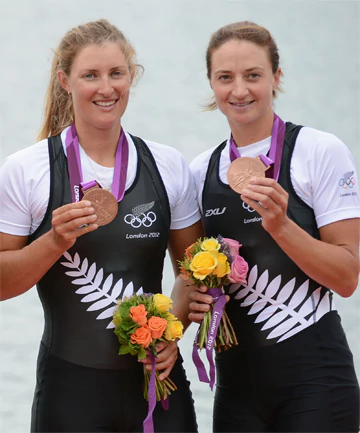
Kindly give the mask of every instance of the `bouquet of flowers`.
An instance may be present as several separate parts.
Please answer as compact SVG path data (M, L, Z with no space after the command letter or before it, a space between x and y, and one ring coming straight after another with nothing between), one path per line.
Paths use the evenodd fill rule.
M140 359L144 359L148 354L152 361L153 368L151 372L144 367L144 395L145 399L150 400L151 386L151 374L155 375L155 389L157 401L165 401L170 394L177 389L172 380L168 377L162 381L158 380L159 371L155 371L156 344L160 341L174 341L181 338L183 333L183 324L173 315L169 311L172 307L172 300L161 294L135 294L130 297L119 301L113 316L113 321L116 327L114 331L118 338L120 344L119 355L128 354L135 355Z
M245 284L248 271L248 264L239 253L240 243L235 240L220 236L200 239L185 250L184 260L179 261L181 277L194 282L197 286L204 285L209 288L207 293L213 296L214 300L209 312L205 313L196 336L194 345L193 358L198 370L200 380L210 383L212 389L212 380L207 379L206 374L200 372L200 360L195 349L201 349L206 348L209 361L212 368L212 348L220 352L238 344L234 330L225 311L225 297L223 286L232 283L240 283Z

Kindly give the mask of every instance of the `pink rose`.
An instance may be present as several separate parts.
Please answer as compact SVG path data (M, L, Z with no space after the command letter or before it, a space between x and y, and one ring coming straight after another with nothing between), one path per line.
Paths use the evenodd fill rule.
M241 283L246 284L246 279L248 271L248 264L244 259L244 258L238 255L236 255L231 265L231 272L228 278L231 283Z
M239 249L242 245L237 241L233 239L227 238L223 238L223 240L228 247L229 247L231 256L234 257L239 254Z

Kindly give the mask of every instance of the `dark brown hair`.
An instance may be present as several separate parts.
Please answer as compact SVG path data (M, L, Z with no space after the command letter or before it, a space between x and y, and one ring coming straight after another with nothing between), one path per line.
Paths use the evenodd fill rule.
M206 58L207 76L210 81L211 75L211 62L213 53L225 43L232 40L247 41L254 43L266 49L269 55L269 59L272 66L272 71L274 75L279 67L279 55L277 46L270 32L265 28L250 21L243 21L241 22L232 23L222 27L212 34L206 53ZM206 107L209 110L215 110L217 107L214 97ZM282 90L280 84L277 89L273 91L273 97L277 97L277 92Z

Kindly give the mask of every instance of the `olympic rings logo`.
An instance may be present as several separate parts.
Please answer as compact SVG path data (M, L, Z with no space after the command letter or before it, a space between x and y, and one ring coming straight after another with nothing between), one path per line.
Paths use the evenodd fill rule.
M150 227L156 220L156 214L151 211L146 214L142 213L138 216L136 216L132 214L127 214L124 218L125 223L129 224L134 228L138 228L142 226L146 227Z
M244 209L252 213L252 212L256 211L254 209L244 202L243 201L242 205Z
M350 177L346 178L341 178L339 182L339 184L342 188L346 189L349 188L353 188L356 182L354 177Z

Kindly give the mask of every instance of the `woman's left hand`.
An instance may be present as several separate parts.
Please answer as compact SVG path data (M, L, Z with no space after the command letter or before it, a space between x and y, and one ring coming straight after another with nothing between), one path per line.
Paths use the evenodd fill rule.
M289 220L286 213L288 204L288 193L273 179L262 177L251 178L249 185L242 191L244 192L240 195L242 200L261 215L262 219L262 225L267 232L272 235L283 228L284 226Z
M163 380L168 377L177 359L178 355L178 348L177 341L171 341L169 342L159 342L156 346L157 353L156 362L156 370L163 370L159 376L159 380ZM152 365L151 360L149 356L144 359L140 361L146 365L147 370L152 370Z

